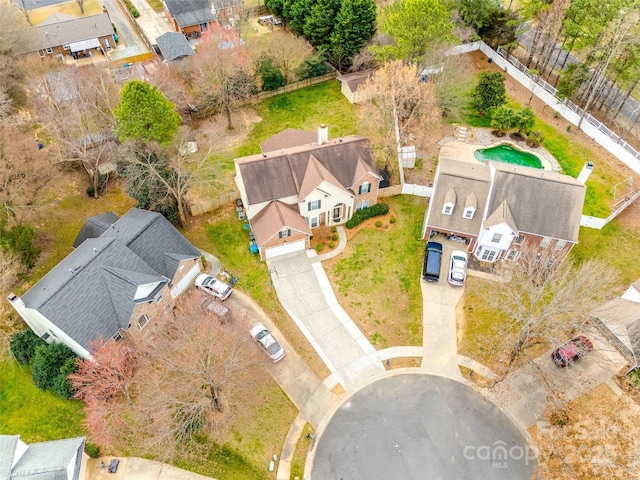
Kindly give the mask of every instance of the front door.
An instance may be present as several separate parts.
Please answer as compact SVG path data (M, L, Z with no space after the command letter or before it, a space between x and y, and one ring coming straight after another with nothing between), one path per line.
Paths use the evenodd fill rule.
M333 208L332 218L332 222L335 223L340 222L342 219L344 208L344 204L340 203Z

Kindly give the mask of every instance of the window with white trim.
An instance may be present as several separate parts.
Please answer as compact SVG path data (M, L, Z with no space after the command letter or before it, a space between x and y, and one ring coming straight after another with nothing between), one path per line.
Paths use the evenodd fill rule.
M46 332L42 335L41 339L46 341L50 336L48 332L47 334Z
M319 223L319 219L316 215L316 217L310 217L309 220L309 224L310 228L313 228L318 227Z
M46 49L46 53L48 54L52 54L53 52L52 48L51 47L47 47Z
M369 204L368 200L364 200L362 201L357 203L356 207L356 211L358 211L368 207L369 205Z
M516 262L518 260L520 252L518 250L514 250L512 249L508 251L506 257L507 260L510 261Z
M364 182L359 188L359 194L363 194L368 193L371 191L371 183L367 182Z
M493 237L492 238L491 243L498 243L500 242L503 235L500 233L494 233Z
M552 240L552 238L550 237L543 237L543 238L540 244L541 246L541 247L545 248L549 246Z
M45 55L45 51L43 50L38 50L38 54L40 58L44 58Z
M63 48L64 50L68 50L70 49L70 45L68 44L64 45L63 44Z
M308 202L308 211L310 211L317 210L321 208L321 200L313 200Z
M448 203L443 206L443 211L441 212L445 215L452 215L453 209L453 204L449 203Z
M495 259L498 253L498 251L491 249L483 249L481 256L481 260L491 262Z
M463 218L468 219L472 219L474 215L475 211L475 209L471 207L469 207L464 210Z
M148 315L144 314L145 315L140 316L137 322L139 329L141 329L149 322L149 318Z
M283 228L279 233L279 238L286 238L290 236L291 236L291 230L287 228Z
M555 245L555 250L562 250L566 246L567 242L566 240L558 240Z
M120 332L121 331L117 331L113 336L114 341L117 343L118 343L122 340L122 336Z

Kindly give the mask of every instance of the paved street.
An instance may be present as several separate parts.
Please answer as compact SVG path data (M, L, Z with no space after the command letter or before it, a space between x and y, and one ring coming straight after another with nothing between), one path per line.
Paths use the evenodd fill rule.
M526 440L510 420L492 403L470 388L456 381L429 375L405 374L388 377L366 386L342 404L317 443L312 480L390 480L459 479L530 479L535 469L535 455L528 449Z
M117 60L121 59L124 63L127 57L138 55L149 51L148 47L140 37L126 15L120 9L116 0L102 0L102 4L106 7L112 22L116 27L116 32L119 38L119 42L116 49L111 49L108 54L110 60Z

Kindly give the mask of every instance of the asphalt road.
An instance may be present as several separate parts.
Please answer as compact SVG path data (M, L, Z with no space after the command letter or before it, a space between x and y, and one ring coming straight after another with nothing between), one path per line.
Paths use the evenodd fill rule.
M360 390L340 407L318 439L312 471L313 480L363 480L500 479L530 479L536 468L535 458L522 434L496 406L470 388L458 382L441 377L415 374L404 374L382 379Z
M54 5L68 1L69 0L24 0L24 5L21 0L13 0L13 3L17 5L21 9L25 8L30 10L31 9L44 7Z

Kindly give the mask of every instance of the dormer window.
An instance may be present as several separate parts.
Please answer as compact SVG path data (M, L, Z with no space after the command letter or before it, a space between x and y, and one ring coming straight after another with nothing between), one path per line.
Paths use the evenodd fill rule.
M457 195L453 189L449 189L445 194L444 198L442 214L446 215L452 215L456 201Z
M474 215L475 211L475 209L471 207L467 207L464 211L463 218L468 219L472 219Z
M443 206L443 211L441 212L445 215L452 215L454 206L452 203L447 203Z
M285 238L291 236L291 230L285 227L279 233L279 238Z
M357 193L362 194L369 193L371 190L371 183L365 182L359 188L359 192Z

